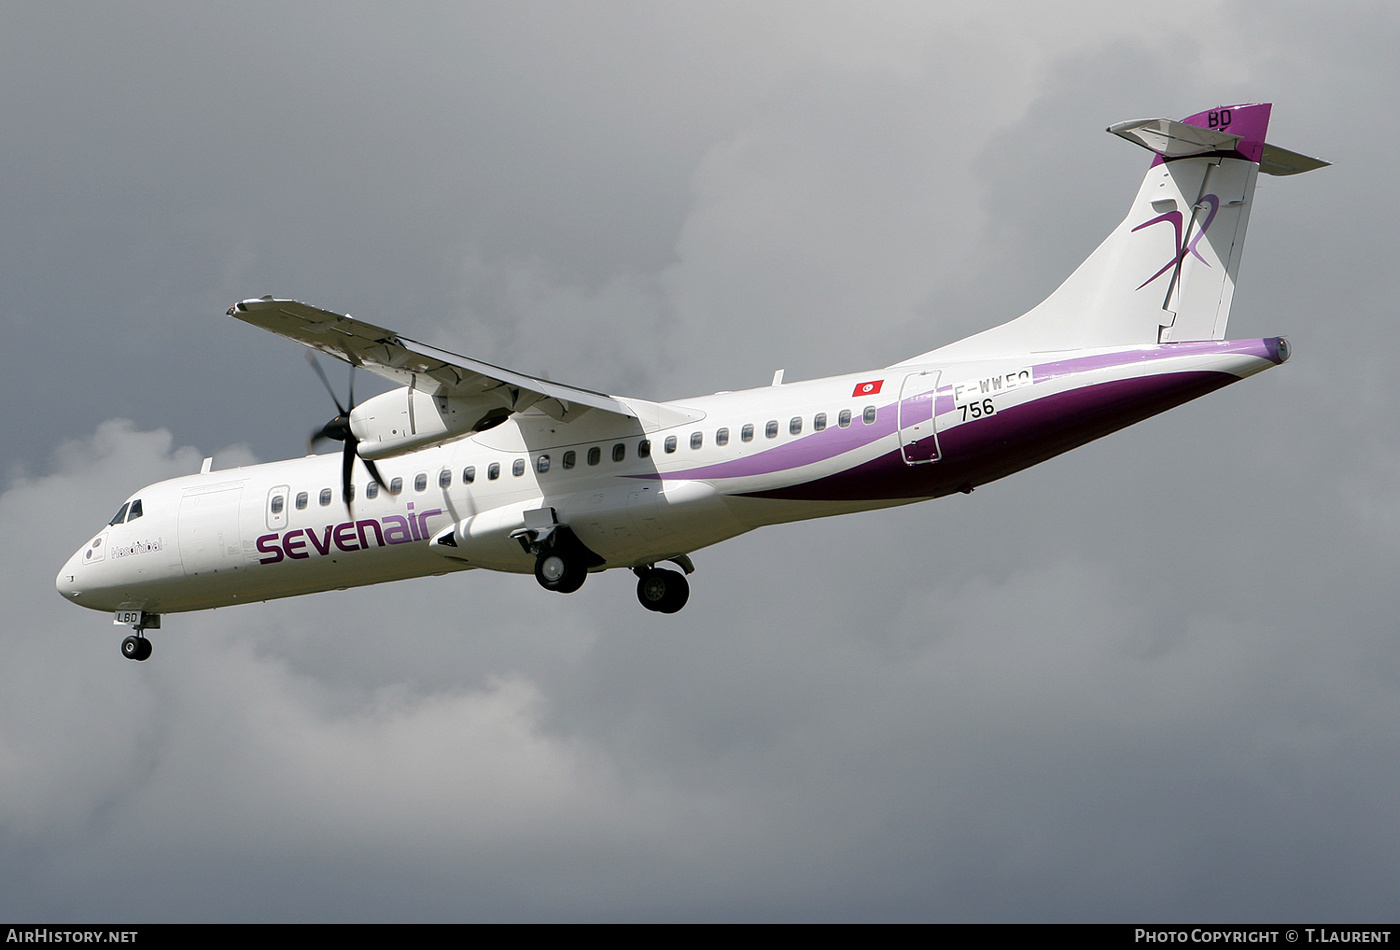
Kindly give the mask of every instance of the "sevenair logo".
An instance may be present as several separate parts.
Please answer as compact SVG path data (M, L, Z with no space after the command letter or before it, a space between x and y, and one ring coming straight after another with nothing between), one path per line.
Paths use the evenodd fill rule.
M386 515L377 519L366 519L325 526L319 530L308 528L268 534L257 538L256 546L261 564L272 564L287 559L295 560L309 558L314 554L324 556L335 550L346 552L417 541L426 541L429 537L428 518L444 513L440 508L414 512L414 503L408 502L406 515Z
M1175 231L1175 254L1155 273L1135 289L1140 290L1164 274L1177 268L1189 253L1209 267L1210 265L1196 248L1200 241L1205 236L1219 209L1219 197L1213 194L1204 195L1197 207L1199 211L1203 205L1207 213L1197 232L1190 238L1189 245L1183 241L1183 219L1180 211L1173 210L1157 216L1133 228L1133 233L1163 222L1171 223Z

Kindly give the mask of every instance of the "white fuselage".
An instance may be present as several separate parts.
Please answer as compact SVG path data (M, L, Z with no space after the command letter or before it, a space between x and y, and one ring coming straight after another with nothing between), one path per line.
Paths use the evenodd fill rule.
M1266 143L1270 104L1248 103L1207 110L1184 119L1133 120L1108 129L1154 154L1126 216L1058 288L1020 317L894 365L861 373L659 404L596 392L450 353L377 324L272 295L235 302L228 315L403 386L356 405L352 397L317 436L342 442L343 453L192 475L149 486L130 498L110 523L67 561L55 582L61 595L133 628L121 651L135 661L151 656L143 631L159 626L159 615L475 568L534 575L545 590L571 594L595 571L621 567L637 573L637 599L646 610L674 614L689 598L689 581L662 561L692 572L690 553L759 526L908 503L976 488L1287 360L1288 344L1279 338L1227 341L1224 337L1258 174L1291 175L1327 164Z
M766 524L903 504L975 487L1275 364L1286 356L1272 340L1171 344L959 364L898 366L863 373L681 400L675 405L689 422L664 428L593 412L564 425L541 413L523 412L484 432L377 462L388 490L379 490L357 462L351 506L342 498L340 455L321 455L186 476L150 485L131 497L142 513L106 527L69 559L57 578L58 591L77 604L100 610L186 611L476 568L529 574L536 560L516 538L529 512L546 508L603 562L592 569L642 567L683 555Z

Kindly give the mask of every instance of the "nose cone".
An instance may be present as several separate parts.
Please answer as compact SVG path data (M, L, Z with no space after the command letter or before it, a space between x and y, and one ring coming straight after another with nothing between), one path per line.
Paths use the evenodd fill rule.
M55 585L59 593L66 599L78 603L81 593L77 583L78 569L84 551L81 550L68 559L56 578Z
M107 556L107 533L104 531L69 558L55 579L55 586L59 594L69 601L89 609L101 611L115 610L131 598L130 579L124 580L119 570L120 565Z

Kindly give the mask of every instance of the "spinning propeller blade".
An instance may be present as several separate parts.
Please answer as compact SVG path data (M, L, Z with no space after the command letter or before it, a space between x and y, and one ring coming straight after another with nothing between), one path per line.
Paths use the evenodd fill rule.
M350 415L354 408L354 366L351 365L348 406L342 406L326 374L312 353L308 352L307 359L331 397L338 411L335 417L318 429L313 431L308 440L308 452L316 442L323 440L343 442L342 465L342 496L349 510L351 506L352 474L359 441L350 427ZM372 460L364 459L364 463L373 481L387 490L387 486Z

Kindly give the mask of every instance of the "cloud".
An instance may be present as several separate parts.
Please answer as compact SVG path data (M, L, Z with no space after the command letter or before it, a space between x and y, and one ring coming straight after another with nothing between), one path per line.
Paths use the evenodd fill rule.
M1055 554L986 516L998 508L1014 521L1048 491L1065 501L1046 529L1072 524L1091 504L1064 487L1096 469L1092 449L964 500L764 531L701 554L696 601L668 626L630 604L630 577L596 576L573 598L544 595L529 579L477 573L167 618L152 661L137 666L115 655L119 629L50 595L51 572L112 508L111 488L191 472L199 453L113 421L57 452L50 473L17 479L0 499L0 513L34 546L11 546L0 570L23 621L8 632L0 757L7 788L0 825L10 874L9 907L63 919L541 919L766 918L778 913L813 919L1129 919L1175 912L1272 917L1304 908L1375 908L1384 888L1351 880L1324 887L1304 870L1280 877L1290 898L1250 886L1287 853L1302 866L1337 859L1339 835L1393 836L1382 791L1394 783L1390 758L1364 756L1394 713L1394 690L1375 668L1376 633L1328 645L1314 624L1340 605L1305 581L1231 600L1147 599L1128 551L1152 525L1099 526ZM1190 546L1158 529L1150 586L1190 583L1173 554ZM1370 882L1390 879L1385 849L1361 860ZM138 896L105 885L123 873L147 882Z
M7 652L18 660L4 674L0 767L8 791L0 807L4 849L11 857L42 850L41 871L13 881L5 904L11 914L45 910L59 918L159 916L173 896L192 886L181 869L198 854L218 855L208 873L229 874L246 861L270 871L285 861L378 853L381 860L441 861L461 847L503 857L523 838L545 840L582 826L596 829L585 837L611 838L618 804L644 805L647 795L620 790L605 761L592 760L538 726L545 698L524 676L488 676L480 686L421 690L387 681L346 702L346 685L332 673L298 673L256 636L260 608L168 617L156 639L158 660L140 666L122 663L115 648L121 632L106 617L76 610L52 592L52 574L68 548L106 519L101 489L184 474L198 467L197 452L172 448L168 432L137 432L125 421L102 424L93 438L63 446L51 474L20 479L0 497L5 523L32 544L9 546L3 571L7 601L20 607L5 637ZM148 889L135 901L125 888L47 892L46 874L87 882L118 867L143 879ZM229 900L200 905L217 919L236 915L248 895L230 895ZM345 624L350 604L340 603L319 619ZM173 917L201 916L192 906ZM25 864L7 861L13 876ZM308 915L288 909L289 920ZM354 903L339 908L354 917Z

